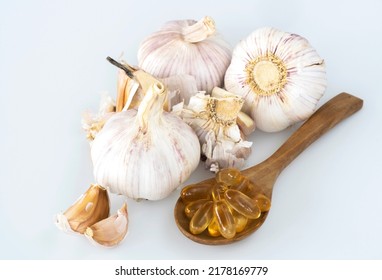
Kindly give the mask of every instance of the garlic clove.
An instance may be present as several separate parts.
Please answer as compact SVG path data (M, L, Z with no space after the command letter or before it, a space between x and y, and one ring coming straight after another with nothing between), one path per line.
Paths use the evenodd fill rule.
M295 123L307 119L314 111L318 102L325 91L327 82L324 61L306 39L298 35L281 31L274 28L268 27L257 29L235 47L231 63L225 74L225 86L227 90L243 97L245 101L243 108L245 112L253 118L257 128L267 132L274 132L282 130Z
M237 123L241 131L247 136L249 135L255 130L256 126L254 120L244 112L240 111L238 114L237 119Z
M108 217L110 209L109 202L109 198L107 190L100 185L92 184L88 190L84 194L79 197L75 203L71 206L63 213L57 214L56 219L56 226L63 231L72 233L75 232L80 233L84 233L87 227L99 221Z
M127 206L125 202L122 207L118 210L116 214L100 221L86 228L84 234L93 244L97 244L108 247L112 247L118 245L125 237L128 231L128 217Z

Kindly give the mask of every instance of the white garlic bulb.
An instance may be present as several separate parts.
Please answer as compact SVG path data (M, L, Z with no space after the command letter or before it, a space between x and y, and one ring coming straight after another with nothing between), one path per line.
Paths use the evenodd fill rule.
M257 29L235 47L231 63L225 75L225 86L228 91L242 96L245 100L244 110L255 120L256 127L264 131L271 132L279 131L297 122L307 119L314 111L319 100L322 96L326 88L326 75L324 62L306 39L298 35L288 33L269 27Z
M190 127L174 114L162 111L167 92L163 84L158 81L149 87L138 109L132 109L116 113L109 119L92 143L91 150L91 155L94 167L94 175L97 182L101 185L106 187L113 193L122 194L134 199L141 199L158 200L167 196L182 183L186 180L199 163L200 155L200 148L198 138Z
M209 17L205 17L197 22L193 20L179 20L167 22L161 29L145 39L140 46L138 53L138 60L140 68L158 78L164 78L176 75L188 74L194 76L197 82L197 89L210 92L214 86L222 86L225 72L231 60L231 48L215 31L215 25L213 20Z
M252 142L246 141L242 138L242 134L237 124L237 117L243 104L243 99L237 96L232 95L224 97L212 97L203 93L205 92L200 92L191 98L189 104L181 109L180 114L183 120L191 126L198 136L202 147L202 152L206 157L206 167L212 171L216 172L223 168L234 167L239 169L243 167L245 159L248 157L251 151ZM180 111L179 107L175 107L176 111Z

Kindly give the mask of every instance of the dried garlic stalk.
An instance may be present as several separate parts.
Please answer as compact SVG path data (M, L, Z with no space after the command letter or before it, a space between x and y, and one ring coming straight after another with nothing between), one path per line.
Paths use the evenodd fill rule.
M108 59L111 63L121 69L118 74L117 91L117 99L116 110L117 112L129 109L137 109L148 89L149 84L153 82L154 77L142 70L133 67L124 62L120 63L108 57ZM195 78L190 75L185 74L181 75L176 75L161 79L157 79L162 82L169 92L164 107L165 111L170 111L173 106L183 101L187 103L191 97L197 92L197 84Z

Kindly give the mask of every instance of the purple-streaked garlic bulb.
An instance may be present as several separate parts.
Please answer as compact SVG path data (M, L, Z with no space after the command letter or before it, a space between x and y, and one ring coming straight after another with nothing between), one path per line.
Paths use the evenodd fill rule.
M191 75L195 77L197 84L197 89L209 92L216 86L222 86L225 72L231 60L231 48L216 31L214 21L209 17L205 17L198 21L192 20L179 20L167 22L162 28L145 39L142 43L139 49L138 56L139 67L143 70L158 78L165 78L177 75Z

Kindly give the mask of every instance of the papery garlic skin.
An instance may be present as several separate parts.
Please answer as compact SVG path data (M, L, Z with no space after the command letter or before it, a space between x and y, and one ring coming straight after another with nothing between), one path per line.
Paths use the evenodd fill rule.
M140 68L158 78L164 78L176 75L181 75L186 74L194 76L197 82L197 89L209 92L216 86L220 86L223 84L224 74L231 60L231 47L224 41L220 35L215 32L215 26L213 20L209 17L205 17L199 21L191 20L179 20L167 22L160 30L147 37L142 43L138 52L138 60Z
M112 115L115 111L116 104L114 100L107 94L102 95L99 107L99 110L97 114L93 114L89 112L85 112L82 117L81 124L82 122L82 128L85 130L87 139L90 141L94 140L94 139L105 123Z
M282 130L295 123L307 119L315 111L317 103L325 92L327 82L324 61L306 39L298 35L288 33L269 27L264 27L256 30L235 47L231 63L225 75L225 86L228 91L242 96L245 100L244 109L255 121L257 128L267 132L274 132Z
M238 114L243 104L243 100L237 96L233 96L221 98L212 97L201 92L190 99L189 104L182 109L176 108L182 119L192 127L197 134L202 147L202 152L206 157L206 165L211 171L216 172L223 168L233 167L238 168L244 167L245 159L250 155L252 143L243 139L239 128L236 122Z
M94 175L97 182L108 187L111 192L124 195L134 199L141 199L158 200L164 198L188 178L198 165L200 157L200 148L198 139L193 130L176 115L163 111L163 105L166 95L163 84L158 82L151 87L144 97L138 109L132 109L114 114L94 140L91 149L91 155L94 167Z

